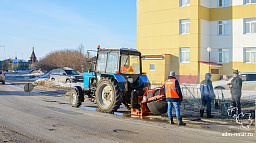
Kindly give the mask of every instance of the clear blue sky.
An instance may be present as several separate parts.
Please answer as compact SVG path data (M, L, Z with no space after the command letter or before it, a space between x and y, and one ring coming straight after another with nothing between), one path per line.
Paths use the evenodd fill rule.
M13 58L16 56L21 60L23 52L23 59L28 60L31 55L33 45L34 46L36 55L40 59L52 51L67 49L77 49L81 43L85 46L85 51L88 49L96 49L98 44L102 47L119 47L136 48L136 0L0 0L0 46L6 46L4 47L0 47L0 60L7 58Z

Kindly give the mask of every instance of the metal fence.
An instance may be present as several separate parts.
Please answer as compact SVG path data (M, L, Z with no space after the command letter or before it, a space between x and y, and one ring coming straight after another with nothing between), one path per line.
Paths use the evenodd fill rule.
M200 88L199 84L182 84L180 85L183 96L183 100L184 98L182 105L183 108L190 108L193 110L197 111L200 109L201 105L201 95ZM216 107L220 106L221 102L226 100L225 99L225 97L227 97L231 97L230 92L229 90L225 90L217 89L219 90L214 90L215 96L216 94L215 100L212 101L212 107ZM159 82L153 82L151 86L152 89L156 87L160 87L165 83ZM224 94L225 96L224 98Z
M201 106L201 94L199 85L189 85L184 84L180 85L183 96L184 101L183 103L185 109L185 105L189 105L190 108L191 106L193 110L199 110ZM225 93L221 90L214 90L215 96L216 94L215 100L212 101L213 107L220 107L218 106L222 103L221 102L225 101L224 94Z

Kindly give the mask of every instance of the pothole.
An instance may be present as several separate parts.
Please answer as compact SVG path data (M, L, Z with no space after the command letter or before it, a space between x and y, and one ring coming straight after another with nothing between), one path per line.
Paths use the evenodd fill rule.
M126 130L120 129L116 129L112 131L116 133L127 134L140 134L137 132Z
M46 100L44 101L47 102L58 102L58 101Z
M68 103L58 103L61 105L71 105Z

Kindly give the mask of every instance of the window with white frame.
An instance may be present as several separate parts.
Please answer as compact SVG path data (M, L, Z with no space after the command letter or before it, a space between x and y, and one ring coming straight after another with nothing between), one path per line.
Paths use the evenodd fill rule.
M256 33L256 18L248 18L244 19L244 32L245 34Z
M180 34L190 34L190 19L183 19L181 20L180 21Z
M244 4L251 4L256 3L256 0L244 0Z
M229 35L229 21L227 20L223 21L218 21L218 35Z
M226 7L230 6L229 1L230 0L218 0L218 7Z
M149 71L155 71L155 63L150 63L149 66Z
M256 47L252 47L254 48L244 48L244 62L247 63L256 63Z
M188 47L184 48L180 48L179 55L179 62L182 63L189 63L190 61L190 48Z
M219 49L218 54L218 63L229 63L229 49Z
M180 5L179 3L180 7L186 6L190 6L190 0L179 0Z

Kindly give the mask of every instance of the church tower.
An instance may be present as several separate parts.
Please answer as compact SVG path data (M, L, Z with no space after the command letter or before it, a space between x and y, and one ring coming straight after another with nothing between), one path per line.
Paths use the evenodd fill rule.
M37 60L34 50L34 46L33 49L29 62L32 63L38 62L37 61Z

